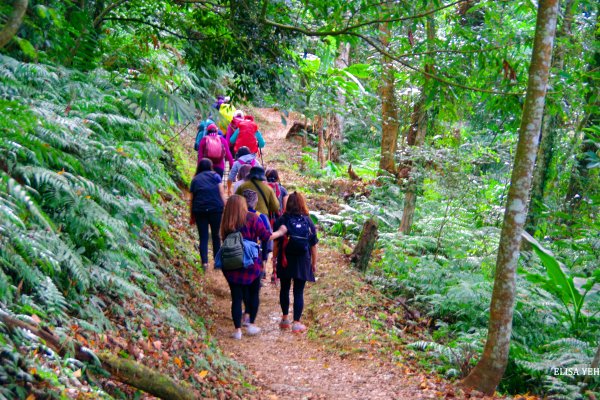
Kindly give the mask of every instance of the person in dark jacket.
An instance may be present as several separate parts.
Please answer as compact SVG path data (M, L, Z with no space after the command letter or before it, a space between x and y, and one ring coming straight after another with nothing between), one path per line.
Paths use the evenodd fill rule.
M279 325L282 330L291 328L293 333L300 333L306 331L306 326L300 322L304 306L304 290L306 282L315 282L317 255L317 246L318 241L316 228L309 216L309 212L303 196L297 192L293 192L288 198L284 214L275 224L272 239L276 239L274 249L274 256L277 260L277 275L280 280L280 304L282 312L282 318ZM292 235L299 232L298 226L302 226L306 234L304 238L304 251L292 251L292 241L297 244L297 237ZM288 318L290 302L289 294L293 281L293 324Z
M191 203L191 224L195 223L199 232L200 246L200 252L202 263L202 267L205 271L208 266L208 231L210 225L213 249L213 258L220 248L221 243L219 234L221 221L225 200L225 193L221 178L218 174L213 171L213 162L209 159L205 158L200 160L197 167L196 174L191 183L190 191L192 196Z

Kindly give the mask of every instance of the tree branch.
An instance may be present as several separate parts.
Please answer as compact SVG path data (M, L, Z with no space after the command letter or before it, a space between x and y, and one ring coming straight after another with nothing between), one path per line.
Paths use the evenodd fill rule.
M22 23L24 15L27 9L28 5L28 0L14 0L14 8L6 23L6 24L0 33L0 49L4 47L11 40L18 30Z
M125 3L130 0L118 0L114 3L113 3L107 7L94 19L93 24L94 28L98 28L103 21L105 20L104 17L113 10L120 6L121 4Z
M458 0L435 9L429 10L420 14L410 15L412 16L394 18L369 20L364 22L342 28L338 30L320 31L315 31L292 25L288 25L269 20L264 17L262 18L262 22L268 25L280 28L281 29L294 31L309 36L315 36L319 37L328 36L337 36L346 34L350 34L354 30L366 26L384 23L397 22L421 18L428 16L437 12L469 0Z
M361 39L372 47L381 54L397 62L403 66L409 69L422 74L427 77L448 85L461 88L467 90L485 93L504 95L515 95L520 96L525 94L525 92L506 92L477 88L464 85L446 79L409 64L406 62L401 60L376 44L373 40L361 34L353 32L346 33Z
M157 30L168 33L178 38L186 40L195 41L214 40L226 35L224 34L213 36L194 37L183 35L166 28L166 27L155 24L141 19L135 18L108 17L105 17L104 20L118 21L127 22L131 22L146 25L152 27Z

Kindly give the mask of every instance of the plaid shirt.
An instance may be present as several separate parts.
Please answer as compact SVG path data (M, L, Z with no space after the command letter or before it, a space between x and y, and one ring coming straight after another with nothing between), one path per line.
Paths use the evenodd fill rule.
M259 240L267 242L271 234L263 222L256 214L249 212L246 217L246 224L241 228L241 232L244 239L255 241ZM248 285L260 276L262 264L260 258L255 258L254 265L248 268L244 268L239 270L227 271L222 272L229 283Z

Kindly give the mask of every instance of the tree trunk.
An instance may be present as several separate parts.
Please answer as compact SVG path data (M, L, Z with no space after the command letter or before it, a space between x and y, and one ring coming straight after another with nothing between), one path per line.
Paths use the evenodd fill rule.
M426 77L420 95L414 106L411 116L411 123L408 130L406 142L408 146L419 147L424 144L428 123L426 107L426 98L429 90L428 79ZM423 178L421 173L415 170L414 165L410 170L408 179L409 183L405 192L404 207L399 232L406 235L410 234L411 231L416 207L417 193L422 183ZM433 18L428 17L426 24L428 45L428 49L432 51L433 42L435 38L435 27ZM425 71L433 72L433 64L425 64Z
M318 136L317 153L317 160L321 168L324 168L325 163L324 150L324 131L323 133L324 119L319 114L315 119L314 127L316 127Z
M577 211L591 186L588 181L589 175L589 170L587 167L586 153L591 152L596 152L597 149L592 141L583 140L580 146L575 166L572 172L565 200L567 214L571 215ZM585 98L586 108L588 113L584 122L580 128L588 128L600 125L600 91L594 76L594 72L600 68L600 51L596 45L592 60L588 68L588 74L584 77L588 88ZM600 6L598 6L595 33L595 42L600 43ZM584 139L586 135L585 131L582 135Z
M103 350L96 355L100 361L102 368L109 372L113 378L159 398L164 399L175 399L192 400L198 398L187 383L178 383L166 375L131 360L123 359ZM62 356L73 353L74 358L87 363L94 363L95 359L89 350L85 349L80 343L68 338L64 339L56 336L48 330L38 328L21 320L14 318L0 310L0 321L11 330L18 328L27 330L44 341L46 345Z
M381 153L379 167L380 171L386 171L390 173L395 173L395 155L397 147L397 140L399 124L398 121L398 115L395 92L395 68L392 60L384 56L382 62L382 85L380 89L382 102L382 130ZM381 35L381 41L384 48L388 49L391 36L390 27L390 23L383 23L380 29Z
M416 183L411 183L407 189L405 194L404 201L404 208L401 223L399 229L400 233L406 235L410 234L413 222L416 205Z
M0 32L0 49L7 45L17 32L22 23L24 16L28 6L28 0L15 0L13 6L13 11L8 18L5 26Z
M378 226L377 221L373 218L369 218L364 224L356 246L351 256L351 261L357 269L363 272L367 269L375 244L378 238Z
M339 120L338 115L332 112L328 114L327 133L327 159L333 162L339 162L339 144L341 140L341 130L339 124Z
M546 187L551 175L550 168L554 155L554 150L558 136L557 129L561 124L557 114L548 111L548 105L545 110L540 138L540 143L533 175L530 205L525 229L533 236L535 232L539 216L543 213L546 194ZM561 25L556 34L557 39L562 38L567 38L571 36L572 32L574 5L574 0L566 0L563 20ZM556 71L563 71L566 50L566 46L558 40L555 50L552 65L552 69Z
M336 163L340 161L340 145L344 138L345 119L343 113L345 113L346 97L344 92L340 89L337 93L338 108L337 108L338 112L331 115L330 121L330 125L337 127L332 132L331 141L328 156L331 161ZM335 61L336 68L343 69L349 65L350 44L342 42L339 47L339 54Z
M558 0L539 0L535 37L529 74L528 86L519 133L519 137L511 179L496 265L494 284L491 302L488 335L482 357L476 366L462 382L465 386L474 388L488 395L493 394L504 373L508 361L516 287L516 270L522 233L525 221L532 173L535 162L542 119L558 11Z

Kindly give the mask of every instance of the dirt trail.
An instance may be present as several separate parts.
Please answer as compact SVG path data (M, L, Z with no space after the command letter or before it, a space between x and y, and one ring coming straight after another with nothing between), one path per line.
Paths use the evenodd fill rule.
M258 336L252 337L245 335L240 342L228 337L234 331L230 315L230 300L228 286L221 272L210 269L207 273L207 289L214 298L213 304L214 334L224 352L246 366L255 377L258 388L257 397L267 399L404 399L435 398L434 392L423 393L416 376L405 375L401 366L390 363L385 354L375 358L341 357L325 345L325 338L310 333L299 335L281 331L277 326L281 313L278 302L278 289L265 280L260 296L261 302L256 324L263 329ZM288 167L299 160L300 147L285 140L286 129L280 122L279 113L271 110L257 110L257 116L267 145L263 154L265 162L269 167L278 167L284 186L302 179ZM346 268L343 258L325 246L319 246L320 259L318 275L327 276L334 267L338 270ZM309 328L316 323L305 310L303 320ZM322 279L307 288L309 295L314 285L328 285L327 279ZM329 304L335 310L335 299L328 299ZM334 327L329 339L336 335ZM340 312L346 312L345 308L340 308ZM307 302L313 301L307 295Z

